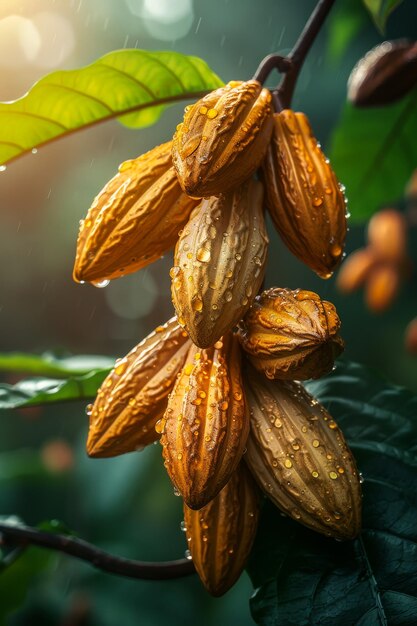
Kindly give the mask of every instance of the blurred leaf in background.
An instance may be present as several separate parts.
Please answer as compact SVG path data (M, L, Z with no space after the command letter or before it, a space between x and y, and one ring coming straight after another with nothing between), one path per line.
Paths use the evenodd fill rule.
M363 0L365 5L368 9L371 14L374 21L379 30L383 33L386 25L387 20L389 16L394 10L397 7L404 1L402 0Z

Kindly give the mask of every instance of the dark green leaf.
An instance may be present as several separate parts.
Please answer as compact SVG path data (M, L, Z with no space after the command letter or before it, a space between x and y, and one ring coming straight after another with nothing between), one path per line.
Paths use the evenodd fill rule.
M46 376L66 378L70 374L79 376L90 372L94 369L110 369L114 364L114 360L110 357L95 355L80 355L74 356L58 357L50 353L39 355L14 352L8 353L0 353L0 371L15 372L21 372L38 376Z
M363 487L363 529L361 537L354 541L339 543L319 535L282 516L272 504L266 504L248 570L256 589L251 605L255 622L264 626L306 626L310 625L339 626L415 625L417 612L417 438L417 397L399 387L391 387L362 367L354 364L341 364L333 375L308 385L310 391L327 407L344 431L365 480Z
M383 33L389 15L393 12L395 8L401 4L403 0L363 0L365 5L371 14L374 21L379 30Z
M341 121L335 131L332 139L331 158L332 164L339 178L346 187L346 192L353 221L365 221L377 210L381 207L397 201L403 196L405 186L417 163L417 143L414 139L417 135L417 92L416 90L394 105L376 109L355 109L351 104L346 104Z
M99 387L110 370L104 369L102 370L94 370L87 374L80 376L72 376L66 379L32 378L23 380L14 385L6 384L0 384L0 409L9 409L57 403L65 401L81 400L94 398Z
M33 86L25 96L11 103L0 103L0 163L6 163L39 146L78 130L117 117L127 126L137 128L151 125L156 122L167 105L186 99L196 100L206 92L221 86L222 82L203 60L175 52L148 52L141 50L120 50L108 54L86 67L78 70L55 72L43 78Z

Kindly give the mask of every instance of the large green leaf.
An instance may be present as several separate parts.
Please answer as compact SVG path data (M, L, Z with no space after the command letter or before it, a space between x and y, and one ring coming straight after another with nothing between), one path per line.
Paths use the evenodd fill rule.
M114 364L114 359L105 356L95 355L82 355L59 357L51 353L46 353L39 355L15 352L8 353L0 353L0 371L15 372L21 372L38 376L46 376L67 378L70 374L79 376L88 373L94 369L110 369Z
M347 103L340 123L334 132L330 154L332 164L339 178L345 186L353 221L365 221L382 206L398 201L403 195L405 185L417 163L417 143L414 139L417 135L417 89L394 105L376 109L356 109Z
M44 144L73 132L112 118L118 117L124 124L135 128L148 126L156 122L167 105L186 99L197 99L207 92L224 84L202 59L173 52L148 52L141 50L121 50L107 54L88 66L78 70L55 72L44 77L32 87L26 95L16 101L0 103L0 163L6 163Z
M329 410L343 428L364 478L363 491L363 530L360 538L354 541L339 543L319 535L280 515L274 506L266 504L249 565L249 571L256 590L251 602L254 621L264 626L343 626L416 625L417 610L417 398L407 391L397 387L390 387L362 367L343 363L336 372L323 380L308 385L309 389Z
M363 0L364 4L368 9L371 14L374 21L380 31L383 32L386 24L387 19L394 9L401 4L403 0Z
M65 379L37 378L24 379L14 385L6 384L0 384L0 409L12 409L40 405L44 405L77 400L91 399L95 397L97 390L110 370L108 369L93 370L87 374L79 376L71 376Z
M332 62L340 61L349 46L369 20L367 13L361 3L356 0L345 0L341 3L336 3L329 16L326 32L327 32L327 55Z

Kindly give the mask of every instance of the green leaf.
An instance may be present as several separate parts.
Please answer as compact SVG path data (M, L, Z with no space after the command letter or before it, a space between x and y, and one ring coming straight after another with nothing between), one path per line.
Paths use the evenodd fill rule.
M383 32L385 28L386 22L390 14L401 4L403 0L363 0L365 5L371 14L374 21L378 29Z
M402 388L391 387L362 367L354 364L341 364L333 375L308 385L309 390L325 405L343 429L365 480L363 486L363 531L358 540L340 543L321 536L282 516L272 504L266 504L249 565L249 572L256 590L251 605L254 621L264 626L305 626L315 624L322 626L336 626L415 625L417 612L417 438L417 397Z
M41 405L53 404L67 401L82 400L94 398L99 387L111 369L94 370L81 376L72 376L66 379L34 378L25 379L13 385L7 384L0 384L0 409L10 409Z
M108 369L114 366L114 359L105 356L95 355L82 355L59 357L51 353L46 353L39 355L15 352L8 353L0 353L0 371L15 372L21 372L38 376L46 376L67 378L69 374L80 376L88 373L94 369Z
M4 164L44 144L73 132L116 117L127 126L137 128L154 124L168 105L186 99L196 100L209 91L224 84L202 59L173 52L148 52L141 50L120 50L105 55L90 65L78 70L55 72L44 77L32 87L26 95L16 101L0 103L0 163Z
M367 22L368 18L367 14L362 5L355 0L347 0L340 4L336 4L329 17L327 32L327 53L330 60L336 62L342 58L348 47L357 36Z
M353 221L358 222L367 220L372 214L382 206L386 206L401 199L404 193L404 188L417 163L417 143L414 139L417 135L417 89L394 105L376 109L357 109L346 103L341 121L333 134L330 158L337 175L346 187L346 192Z

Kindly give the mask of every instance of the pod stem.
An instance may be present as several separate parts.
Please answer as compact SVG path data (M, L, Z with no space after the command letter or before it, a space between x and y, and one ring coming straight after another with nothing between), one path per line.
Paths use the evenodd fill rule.
M192 561L185 559L163 562L144 562L116 556L104 551L85 541L72 536L42 531L32 527L2 522L0 526L1 545L19 546L17 550L12 553L15 560L27 546L34 545L65 553L89 563L98 569L118 575L137 579L160 580L182 577L194 573L195 569Z

